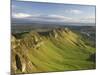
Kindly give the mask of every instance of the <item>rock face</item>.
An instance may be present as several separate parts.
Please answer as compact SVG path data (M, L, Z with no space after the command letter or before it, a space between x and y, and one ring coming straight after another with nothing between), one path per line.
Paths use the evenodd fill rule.
M59 28L51 31L45 32L47 33L43 32L41 34L38 32L32 31L28 33L24 34L22 34L21 38L18 38L13 35L11 37L11 51L12 55L11 60L11 66L12 74L19 73L24 73L41 72L56 71L63 70L61 71L68 70L84 69L89 68L95 68L95 64L93 62L89 62L84 59L88 59L89 55L90 54L95 52L95 49L91 47L85 45L84 42L85 41L82 41L76 33L74 33L70 30L66 28ZM77 63L76 62L77 59L79 63L80 62L79 64ZM70 63L69 61L71 61L73 60L74 61ZM84 68L82 68L83 64L84 64ZM82 62L81 62L78 60L82 60ZM70 57L72 60L69 59ZM89 49L91 50L86 50ZM68 64L70 65L65 65ZM81 63L82 65L80 65ZM67 53L69 54L66 54ZM71 65L73 66L70 66ZM87 66L88 65L90 66ZM64 66L66 67L63 67Z
M11 63L12 61L12 67L11 67L14 73L19 72L20 73L29 72L27 71L32 72L30 71L34 72L33 69L34 71L34 66L32 62L31 63L30 58L29 60L27 54L31 48L32 49L34 50L35 48L39 48L40 45L44 43L41 41L41 38L38 38L38 34L33 32L29 32L31 33L24 35L26 36L20 39L18 39L12 35L11 38L11 44L12 54L12 58Z
M16 64L17 69L21 70L22 72L22 64L19 56L17 55L15 56Z

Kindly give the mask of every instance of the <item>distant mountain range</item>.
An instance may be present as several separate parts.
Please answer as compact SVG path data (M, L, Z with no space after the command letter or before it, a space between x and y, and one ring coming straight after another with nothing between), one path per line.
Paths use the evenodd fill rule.
M16 24L17 25L24 24L22 25L28 24L28 25L32 24L43 25L67 25L71 26L69 25L74 26L95 26L97 24L93 23L81 23L75 22L77 23L67 22L47 22L43 21L45 22L41 21L30 21L24 20L26 21L20 20L16 21L15 19L12 19L12 25Z

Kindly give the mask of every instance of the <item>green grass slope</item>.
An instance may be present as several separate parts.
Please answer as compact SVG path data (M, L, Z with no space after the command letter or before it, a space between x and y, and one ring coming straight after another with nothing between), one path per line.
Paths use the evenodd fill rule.
M12 46L12 72L15 73L25 73L42 72L60 71L80 70L91 69L95 69L95 61L92 61L92 59L95 60L95 56L91 56L94 54L95 54L95 48L85 44L85 41L81 40L82 36L75 33L68 29L56 29L48 32L39 32L41 33L35 32L34 31L21 35L20 34L20 38L15 38L17 37L12 36L11 42ZM20 67L17 66L21 65L20 66Z

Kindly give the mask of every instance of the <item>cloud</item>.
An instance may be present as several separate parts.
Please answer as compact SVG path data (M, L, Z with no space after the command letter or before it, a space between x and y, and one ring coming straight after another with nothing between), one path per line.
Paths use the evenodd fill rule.
M49 15L47 16L55 19L65 20L69 20L73 18L62 16L63 15L59 15L51 14L53 15Z
M36 20L41 21L45 22L43 21L52 22L68 22L73 20L71 19L73 18L60 15L51 14L47 15L40 15L36 17L36 16L32 18L30 19L32 20Z
M22 21L23 19L23 22L27 21L31 22L36 21L51 22L60 22L58 23L62 22L66 23L70 22L75 23L94 23L95 21L95 16L90 16L79 18L75 18L61 15L53 14L44 15L46 14L40 14L36 13L35 15L35 13L31 14L27 13L14 13L13 11L12 18L14 19L21 20Z
M82 22L86 22L91 23L95 23L95 16L86 16L88 17L84 17L79 20Z
M26 21L24 20L29 21L37 21L50 22L79 22L79 20L71 18L72 17L69 17L61 15L51 14L47 15L39 14L34 14L20 13L13 13L12 16L13 19L15 19L19 20L17 19L21 20Z
M65 12L73 14L81 14L83 12L81 10L75 9L69 9L71 10L66 10Z
M88 16L83 19L91 20L95 20L95 16Z
M40 16L41 19L49 21L53 21L58 22L56 21L62 22L67 21L72 19L73 18L63 16L61 15L49 14L50 15L42 16L44 15Z
M15 13L11 16L14 18L27 18L32 16L32 15L24 13Z

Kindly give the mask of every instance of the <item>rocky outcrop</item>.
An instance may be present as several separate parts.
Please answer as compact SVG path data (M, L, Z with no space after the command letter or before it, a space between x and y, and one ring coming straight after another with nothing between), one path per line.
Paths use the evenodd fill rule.
M11 38L11 51L12 55L11 60L11 67L13 74L16 73L26 73L37 72L48 71L52 71L52 69L58 69L58 67L55 67L56 62L57 64L57 65L61 67L64 68L61 66L60 65L64 65L62 64L61 64L63 59L62 57L64 56L67 57L66 55L67 51L66 51L68 47L68 53L70 53L77 54L76 57L77 55L78 57L77 51L79 51L79 47L81 49L83 49L87 47L81 39L78 38L80 37L67 28L59 28L46 32L39 32L41 33L33 31L32 31L28 33L24 34L22 34L21 38L17 38L16 36L12 35ZM69 51L70 48L71 50L71 48L76 50L75 53L72 52L74 51ZM81 50L80 52L86 52ZM68 56L68 58L70 57L74 57L72 56ZM79 53L82 54L84 53ZM49 46L50 44L50 48ZM67 44L67 48L66 46ZM87 53L89 53L88 51ZM43 57L43 61L42 59ZM61 70L60 68L59 70ZM49 52L51 53L48 53ZM58 62L60 63L57 63ZM43 65L40 65L41 64Z
M39 35L38 34L34 32L30 32L29 34L25 34L23 38L22 39L18 39L12 35L11 38L11 42L12 56L12 61L11 59L12 66L11 67L14 73L18 72L20 73L29 72L27 71L31 72L31 70L35 69L33 63L29 60L27 55L32 48L33 50L40 47L41 44L43 44L42 40L39 36L38 38Z

